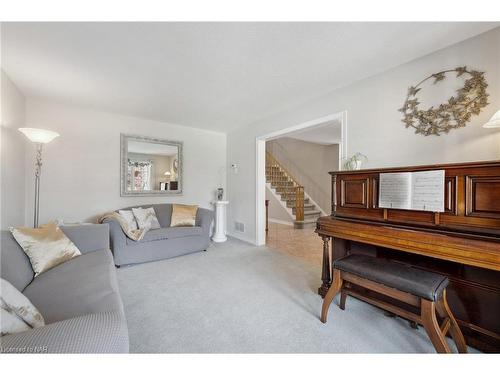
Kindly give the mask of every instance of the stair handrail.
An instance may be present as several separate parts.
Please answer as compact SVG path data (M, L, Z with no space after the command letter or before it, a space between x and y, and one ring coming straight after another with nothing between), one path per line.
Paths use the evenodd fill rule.
M330 199L330 192L326 190L311 177L301 168L298 167L291 157L289 153L284 146L277 142L272 142L272 150L266 150L266 152L272 155L273 159L277 161L284 170L287 170L287 173L291 175L289 166L290 167L298 172L298 177L302 177L300 179L295 176L294 179L297 184L301 186L307 187L309 196L319 203L324 202L325 206ZM284 160L280 161L270 152L274 151L281 156ZM284 167L286 163L288 166Z
M266 164L272 167L277 167L290 179L294 186L295 194L295 211L296 221L304 221L304 187L298 183L296 179L286 169L274 157L270 152L266 151Z
M279 167L290 179L294 184L294 186L302 186L297 180L280 162L268 151L266 151L266 164L270 164ZM271 161L270 163L267 161Z

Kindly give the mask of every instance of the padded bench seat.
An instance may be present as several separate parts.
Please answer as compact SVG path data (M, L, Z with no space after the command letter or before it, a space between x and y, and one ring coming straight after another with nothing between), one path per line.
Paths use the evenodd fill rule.
M330 304L338 293L341 294L339 307L344 311L347 294L353 296L363 301L370 303L395 315L408 319L416 329L418 323L423 325L437 353L452 353L445 336L450 332L459 353L467 353L467 347L464 338L447 302L446 295L446 288L449 282L447 277L430 272L413 268L408 265L393 262L383 259L357 254L351 254L334 261L332 283L324 299L320 319L324 323L326 323ZM381 299L352 287L357 286L383 295L389 298L413 307L408 309L393 301ZM421 310L416 314L415 309ZM441 324L438 319L442 320Z
M384 259L358 254L352 254L335 261L333 267L336 269L347 272L395 289L415 295L428 300L437 301L449 283L448 278L444 276L426 271L414 268L408 265L396 263Z

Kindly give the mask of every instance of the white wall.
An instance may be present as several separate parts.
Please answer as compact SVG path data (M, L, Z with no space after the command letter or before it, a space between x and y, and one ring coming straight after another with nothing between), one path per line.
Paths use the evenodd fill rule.
M13 83L7 75L1 69L1 103L0 107L1 129L0 134L1 142L1 181L0 185L1 205L0 209L1 213L1 228L6 229L10 226L16 226L25 225L25 145L24 136L16 129L25 125L25 99L23 95Z
M256 137L341 111L347 110L347 144L348 156L358 151L368 156L369 161L364 167L380 167L500 159L500 132L481 127L500 106L500 27L491 31L398 67L379 75L363 80L344 88L337 89L329 94L303 105L275 115L228 134L228 163L238 163L238 174L228 174L229 209L228 220L229 233L252 242L256 241L256 212L255 207L256 185ZM427 137L417 135L403 126L399 109L403 104L408 87L429 75L445 68L453 68L463 65L486 72L490 104L464 128L452 131L447 135ZM246 233L234 233L234 220L243 222L246 227ZM439 85L445 88L445 95L458 87L451 86L453 80L447 79Z
M272 193L268 187L266 187L265 192L265 196L266 200L269 200L268 215L269 221L273 221L277 222L286 223L293 225L294 220L283 206L281 201Z
M108 211L128 206L152 203L174 202L196 204L210 208L210 201L214 199L215 189L221 185L225 188L225 176L221 176L220 171L224 169L226 158L226 134L154 121L62 105L47 101L27 99L26 121L30 126L50 129L58 132L61 136L44 147L41 181L40 224L56 218L71 222L93 220L98 216ZM120 133L150 136L184 142L183 169L183 195L178 197L120 197ZM26 158L26 178L31 179L33 169L34 147L27 147ZM26 199L29 215L32 215L33 197L33 186L27 183Z

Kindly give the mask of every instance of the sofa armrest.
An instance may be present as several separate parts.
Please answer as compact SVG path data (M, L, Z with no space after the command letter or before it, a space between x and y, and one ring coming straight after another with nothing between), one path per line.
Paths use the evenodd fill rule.
M82 254L92 252L98 250L109 249L110 244L109 237L109 227L105 224L87 224L83 225L60 226L62 230L66 235L76 246Z
M129 345L128 331L125 318L120 311L110 311L86 315L49 324L45 326L15 334L0 337L0 352L7 353L129 353Z
M203 232L207 234L208 235L210 234L210 230L214 215L213 211L208 209L202 208L198 208L196 219L196 226L201 226L203 230Z
M111 250L116 257L116 250L122 247L126 246L126 235L120 225L118 221L111 218L107 218L102 222L109 226L109 231Z

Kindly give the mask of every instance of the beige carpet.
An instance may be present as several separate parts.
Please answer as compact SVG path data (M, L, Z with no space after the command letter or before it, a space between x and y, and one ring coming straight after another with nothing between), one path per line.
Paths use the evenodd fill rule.
M324 325L318 320L322 300L316 293L320 278L320 268L296 258L262 247L256 247L231 238L227 243L212 245L207 251L162 261L121 268L117 271L129 328L131 352L156 353L356 353L434 353L433 349L423 329L413 330L403 319L389 318L376 308L349 297L344 312L336 306L331 306L328 323Z

